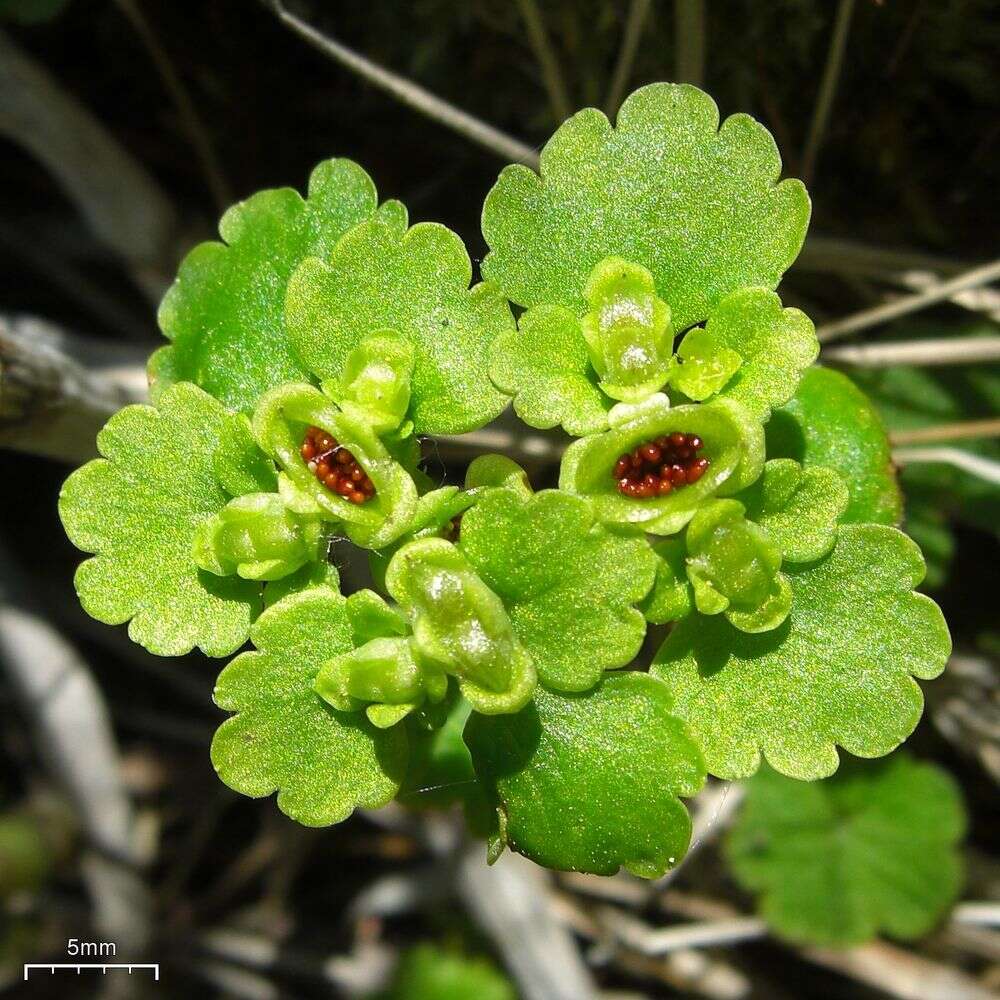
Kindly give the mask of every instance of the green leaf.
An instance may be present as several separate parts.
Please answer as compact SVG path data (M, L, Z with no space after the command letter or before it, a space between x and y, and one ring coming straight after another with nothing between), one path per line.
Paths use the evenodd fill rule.
M732 377L742 363L741 356L735 351L722 345L714 333L703 327L695 327L685 334L677 352L680 362L673 367L670 377L670 384L691 400L702 401L718 392Z
M487 370L490 345L498 335L515 327L507 302L493 285L484 282L470 289L472 266L461 238L443 226L424 222L407 230L404 217L391 220L375 219L356 227L328 254L306 260L294 274L288 288L286 321L293 346L309 369L322 377L339 378L351 353L366 337L388 331L409 342L415 351L409 416L417 433L454 434L482 426L499 415L508 400L491 383Z
M544 429L560 425L571 435L578 436L597 432L607 428L607 412L612 404L597 385L597 376L592 367L578 317L566 307L541 305L527 311L519 319L518 330L502 332L493 343L490 354L490 375L497 387L513 397L513 408L520 419L531 426Z
M711 615L723 613L734 626L744 632L756 633L769 631L779 626L787 617L791 606L792 594L787 578L779 571L782 561L780 548L763 527L745 519L743 505L735 500L714 500L702 506L688 525L685 538L689 555L686 561L686 571L693 588L695 604L700 614Z
M113 416L98 435L97 444L102 456L74 472L63 485L58 508L68 536L78 548L96 555L81 564L74 579L83 609L101 622L116 625L130 621L129 638L158 655L182 655L198 645L209 656L225 656L243 644L261 604L259 583L232 578L220 578L198 569L192 557L192 543L199 526L221 511L229 499L214 476L213 456L228 415L218 402L188 382L165 389L156 408L144 405L128 406Z
M376 211L377 195L370 177L350 160L336 159L320 163L311 174L306 201L290 187L263 191L227 210L218 227L223 241L201 243L184 258L176 280L162 302L159 313L160 329L173 343L167 360L160 351L154 357L157 376L194 382L235 410L251 411L260 394L284 382L305 380L307 372L290 347L283 317L286 286L296 266L307 257L328 255L342 235Z
M291 594L304 590L324 587L339 596L340 592L339 572L336 566L325 560L309 563L294 573L275 581L269 581L264 588L264 606L269 607Z
M253 436L249 419L243 414L231 414L224 423L213 458L213 468L217 478L225 490L235 497L252 493L267 493L277 490L277 471L274 464L261 450Z
M645 635L646 621L634 605L650 591L655 573L655 557L643 539L618 537L595 523L593 510L585 500L548 489L526 498L508 489L490 490L463 518L458 546L486 584L502 599L516 634L534 660L539 678L550 687L572 691L584 691L598 682L604 670L625 666L636 656Z
M813 367L806 371L792 400L773 414L766 428L767 454L773 458L792 458L806 466L827 466L839 473L848 487L850 499L842 520L846 523L898 524L902 514L902 500L892 464L889 442L881 419L868 398L845 375L827 368Z
M935 678L944 668L952 645L940 609L926 596L910 592L922 580L924 565L917 546L898 530L880 525L840 526L835 548L819 562L784 567L793 589L793 605L787 621L775 631L754 635L740 632L721 617L691 616L677 625L657 655L650 671L665 682L676 700L675 713L686 720L705 755L710 773L729 779L749 776L758 769L761 754L781 773L804 780L827 776L837 770L837 745L858 756L875 757L889 753L912 732L923 710L923 696L914 678Z
M663 535L675 534L691 519L700 503L714 494L728 495L749 486L760 475L764 459L764 434L762 426L734 401L722 399L703 404L692 404L671 408L665 395L657 394L636 405L620 404L611 412L611 430L575 441L566 449L561 464L559 484L560 490L589 498L600 521L617 527ZM612 473L618 457L651 440L674 431L697 434L704 442L703 456L712 464L697 482L678 489L667 496L641 500L621 495Z
M516 1000L516 994L512 985L487 959L480 957L471 958L449 952L430 944L421 944L404 953L389 990L380 1000L506 1000Z
M224 710L238 713L220 725L212 744L212 761L223 782L242 794L258 798L278 792L277 806L287 815L306 826L322 826L342 821L356 808L378 808L394 798L406 766L407 744L402 726L378 731L359 713L339 713L324 703L312 688L321 663L353 646L345 599L323 588L291 595L263 612L250 635L257 650L239 655L220 673L215 690L215 703Z
M803 466L791 459L774 459L766 463L761 478L737 497L747 509L747 517L763 526L781 548L784 560L795 562L808 562L824 556L834 545L838 520L846 509L849 501L848 490L841 477L834 470L820 466Z
M721 390L722 394L741 403L762 422L767 420L773 408L787 403L793 396L802 374L815 360L820 350L812 321L799 309L782 307L780 297L765 288L742 288L726 296L712 312L705 329L720 349L735 352L742 361L734 375Z
M506 817L507 842L512 849L549 868L610 875L622 867L641 877L657 878L684 856L690 837L690 820L678 797L695 795L705 780L701 754L681 721L671 714L671 703L665 687L647 674L628 673L606 677L599 686L584 694L558 694L538 687L534 701L516 715L488 717L473 715L464 732L479 777L494 786Z
M504 487L526 497L531 495L533 491L527 474L524 469L511 459L504 455L488 453L476 457L468 466L465 482L465 490L471 491L494 487Z
M653 588L639 606L648 622L655 624L664 624L679 620L692 612L693 594L686 575L686 546L680 538L666 538L652 543L651 548L658 559Z
M965 832L964 808L958 786L944 770L898 753L879 763L847 762L833 779L810 783L792 781L765 768L748 783L746 801L725 845L727 858L736 878L747 890L759 894L759 912L778 935L796 943L835 946L859 945L882 931L901 939L917 938L931 930L957 898L963 881L962 858L955 846Z
M579 315L585 311L584 288L589 273L605 257L616 255L650 270L658 293L670 306L675 329L682 330L705 319L726 294L748 284L773 288L799 253L811 211L807 192L798 180L777 181L782 167L773 139L763 127L746 115L733 115L719 127L718 108L708 95L691 86L658 83L637 90L622 105L614 129L602 113L592 108L582 110L563 124L542 150L540 176L524 166L507 166L483 205L483 231L490 250L482 265L484 276L500 285L509 298L523 306L564 305Z

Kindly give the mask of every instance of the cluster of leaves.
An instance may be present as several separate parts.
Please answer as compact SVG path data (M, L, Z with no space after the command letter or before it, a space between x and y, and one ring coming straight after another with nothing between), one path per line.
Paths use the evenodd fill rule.
M707 776L746 778L762 760L791 778L818 779L836 771L838 746L864 758L886 754L910 734L923 708L917 679L939 674L950 650L947 629L935 604L912 591L924 573L919 549L896 528L901 508L882 424L866 398L845 376L812 365L819 351L811 321L773 291L803 243L810 205L801 183L785 179L771 135L744 114L720 122L712 99L694 87L657 84L635 92L612 124L592 108L570 118L542 150L540 173L509 166L485 200L483 282L472 286L472 264L458 236L437 223L409 226L403 205L379 201L368 175L348 160L320 164L305 199L292 190L264 191L229 210L219 226L223 242L200 245L187 258L159 313L169 344L150 361L153 406L129 407L111 419L97 441L103 456L69 477L60 500L69 537L90 554L76 578L84 608L156 653L226 655L251 642L220 674L215 699L232 716L218 729L211 756L223 781L249 796L278 793L278 806L301 823L321 826L390 801L464 802L472 828L489 836L491 857L507 846L554 868L659 876L686 852L691 826L681 798L695 794ZM465 433L491 422L510 401L525 423L578 437L564 452L558 490L533 491L524 473L506 456L483 455L470 465L464 486L435 486L419 468L421 435ZM663 440L701 455L698 476L673 466L671 482L630 495L612 473L629 454L659 455ZM317 427L368 477L371 495L332 490L301 449ZM338 535L369 551L376 587L343 595L327 552ZM633 666L650 625L673 624L649 671Z

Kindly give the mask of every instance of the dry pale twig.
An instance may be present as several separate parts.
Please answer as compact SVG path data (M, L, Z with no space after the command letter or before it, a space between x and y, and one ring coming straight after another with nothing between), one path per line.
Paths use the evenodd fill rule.
M284 23L318 50L347 68L371 84L385 91L402 103L505 159L533 166L538 165L538 154L534 149L433 94L409 80L380 66L360 54L318 31L310 25L285 9L280 0L260 0Z
M115 0L147 50L174 105L199 163L217 208L223 211L232 201L232 193L221 167L209 132L201 120L194 102L176 71L164 47L160 42L143 12L137 0Z
M42 66L17 48L4 32L0 34L0 133L30 152L52 175L86 219L93 232L124 260L134 278L151 296L159 298L177 259L179 227L173 206L149 174L72 95L65 91Z
M544 872L518 855L507 853L493 866L486 866L481 844L470 848L461 859L458 877L458 892L470 913L495 942L526 1000L587 1000L596 996L595 986L572 938L552 910L548 878Z
M1000 336L985 335L895 342L882 344L841 345L828 348L823 352L823 360L863 367L881 367L901 364L931 366L966 364L1000 361Z
M993 460L955 448L947 447L931 447L929 448L897 448L893 450L893 461L898 465L925 463L950 465L993 484L1000 485L1000 462Z
M895 446L901 446L917 444L929 444L961 440L967 440L1000 436L1000 418L978 419L890 432L890 442ZM914 461L911 454L910 460Z
M846 46L855 0L840 0L838 6L825 65L802 157L801 173L804 183L810 184L814 174L817 157L829 119L843 65Z
M609 119L615 115L621 104L630 80L643 28L650 9L651 0L631 0L623 33L621 45L604 107Z
M103 344L74 336L46 322L30 317L0 318L0 446L76 463L96 455L95 436L106 420L123 405L144 399L146 381L142 361L146 352L134 346Z
M539 66L553 116L556 121L561 121L571 114L572 108L563 76L556 53L550 39L541 14L535 0L516 0L528 35L528 39Z
M704 0L675 0L675 71L677 81L701 86L704 75L705 47L705 15Z
M867 309L842 319L821 326L816 330L820 342L830 341L864 329L874 327L949 299L957 293L987 284L1000 278L1000 259L964 272L927 290Z

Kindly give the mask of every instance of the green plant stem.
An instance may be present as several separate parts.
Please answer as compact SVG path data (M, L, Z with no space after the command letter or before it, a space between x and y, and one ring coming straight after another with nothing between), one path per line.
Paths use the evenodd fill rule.
M615 114L620 106L631 76L643 28L650 9L650 0L631 0L627 16L619 52L604 107L609 118Z
M840 0L838 6L826 62L819 90L802 156L801 177L807 187L811 184L818 154L826 129L841 73L855 0Z
M818 327L817 336L821 342L827 342L855 332L873 327L948 299L957 292L987 284L1000 278L1000 259L960 274L948 281L937 284L933 288L880 305Z
M822 353L825 361L864 367L881 367L901 364L935 366L992 362L1000 361L1000 335L988 335L905 341L880 344L844 345L829 348Z
M477 144L506 159L537 168L539 156L534 149L451 104L403 77L388 70L320 32L287 10L279 0L261 0L281 21L320 52L347 68L369 83L388 93L399 101Z
M173 64L145 16L137 0L116 0L120 9L130 23L146 49L178 113L179 117L201 167L208 187L217 208L222 211L233 202L232 193L217 156L209 132L205 127L187 90L174 68Z
M572 112L572 108L559 62L545 26L544 21L535 0L518 0L518 6L528 34L529 42L538 63L554 120L560 122L569 117Z
M705 33L705 10L703 0L675 0L675 70L677 82L686 83L701 87L704 77Z

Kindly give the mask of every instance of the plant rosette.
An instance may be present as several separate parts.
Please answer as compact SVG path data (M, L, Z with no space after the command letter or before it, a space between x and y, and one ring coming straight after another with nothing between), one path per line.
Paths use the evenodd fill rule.
M689 404L672 408L666 396L657 393L637 405L619 404L608 414L612 427L606 432L580 439L567 448L561 464L559 489L585 497L592 501L597 518L605 524L661 535L675 534L689 522L701 504L712 496L733 494L753 483L762 472L764 457L764 437L762 425L733 400L720 399L704 404ZM699 438L704 445L700 453L709 463L696 482L672 486L666 495L639 497L623 495L614 473L620 458L675 433Z
M315 513L327 520L341 522L348 537L362 547L377 549L388 544L406 532L416 511L417 489L412 477L392 456L384 443L361 416L364 411L339 408L319 390L305 383L291 383L269 391L260 400L253 416L253 433L262 449L279 463L284 472L279 488L283 490L292 509L301 514ZM363 503L354 503L329 489L310 468L302 454L302 447L310 428L317 428L331 436L357 463L374 486L374 494Z

